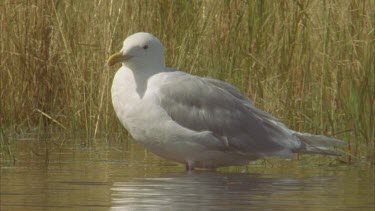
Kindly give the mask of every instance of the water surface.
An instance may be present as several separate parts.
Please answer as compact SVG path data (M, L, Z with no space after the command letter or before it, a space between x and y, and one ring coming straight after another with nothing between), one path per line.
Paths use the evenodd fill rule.
M36 144L26 140L19 144L16 156L17 160L15 165L5 159L1 163L1 210L51 210L72 208L78 210L182 210L328 210L374 210L374 177L373 166L363 164L349 165L338 164L334 159L328 159L321 157L304 157L300 160L287 160L273 159L255 162L247 167L235 167L220 169L216 171L199 171L185 172L184 166L158 158L132 142L126 143L107 143L99 142L89 147L76 142L67 141L63 146ZM46 155L48 150L48 160Z

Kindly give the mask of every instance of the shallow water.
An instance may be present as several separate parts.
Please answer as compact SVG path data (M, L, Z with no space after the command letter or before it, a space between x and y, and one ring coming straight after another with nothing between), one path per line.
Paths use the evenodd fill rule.
M75 142L66 141L62 147L52 143L48 148L49 160L45 153L30 153L30 151L47 152L44 145L25 140L18 145L16 155L17 161L15 165L5 159L1 163L1 188L0 192L1 210L51 210L73 208L77 210L107 210L111 209L128 210L251 210L374 210L374 167L366 165L339 165L335 160L321 157L303 157L301 161L293 160L277 160L258 161L248 167L235 167L220 169L216 171L199 171L185 172L184 166L158 158L132 142L126 143L114 143L96 144L88 147Z

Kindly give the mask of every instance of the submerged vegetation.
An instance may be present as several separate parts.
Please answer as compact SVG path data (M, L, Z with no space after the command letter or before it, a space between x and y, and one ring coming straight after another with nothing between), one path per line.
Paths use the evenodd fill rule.
M77 137L88 142L101 138L125 137L126 133L114 114L110 98L111 81L117 68L108 68L105 64L109 55L120 50L123 39L135 32L146 31L158 36L166 48L166 64L193 74L212 77L232 83L252 99L258 107L271 113L294 130L332 136L346 141L349 145L341 151L349 159L374 161L375 129L375 34L375 1L298 1L294 0L272 1L215 1L211 0L195 1L176 1L168 0L148 1L128 0L124 1L24 0L19 1L5 0L0 3L1 30L0 39L0 136L1 158L14 157L11 149L16 147L18 138L24 134L33 133L40 137L46 134L62 134L66 137Z

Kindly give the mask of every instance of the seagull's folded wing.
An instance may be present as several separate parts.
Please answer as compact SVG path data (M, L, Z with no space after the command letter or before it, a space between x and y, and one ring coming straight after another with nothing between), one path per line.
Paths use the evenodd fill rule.
M269 155L289 155L294 146L299 144L289 129L275 118L268 114L254 107L249 99L240 93L236 88L229 84L217 80L206 78L202 78L176 71L177 72L170 72L166 82L159 88L159 95L161 106L171 117L175 122L184 127L198 132L209 131L226 142L229 150L235 150L245 154L258 156Z

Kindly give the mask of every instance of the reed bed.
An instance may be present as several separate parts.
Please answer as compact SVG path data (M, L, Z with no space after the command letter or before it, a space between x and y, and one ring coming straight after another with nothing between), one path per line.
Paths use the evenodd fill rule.
M166 47L166 64L193 74L212 77L232 83L252 99L257 106L271 113L294 130L334 136L347 142L349 147L342 149L349 159L374 161L375 129L375 52L374 37L375 0L353 1L301 1L293 0L271 1L216 1L212 0L190 1L156 0L144 1L135 0L113 1L94 0L90 1L60 0L3 0L0 4L1 29L0 58L0 129L1 157L5 159L16 145L17 138L23 134L62 134L66 137L77 137L89 142L113 137L124 138L127 134L115 116L111 103L110 92L111 81L117 68L109 68L105 65L107 57L121 48L123 39L134 32L147 31L159 37Z

